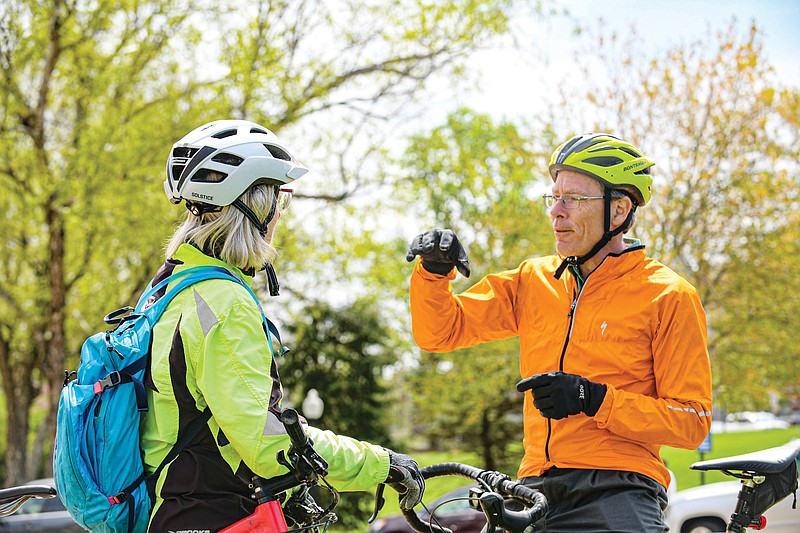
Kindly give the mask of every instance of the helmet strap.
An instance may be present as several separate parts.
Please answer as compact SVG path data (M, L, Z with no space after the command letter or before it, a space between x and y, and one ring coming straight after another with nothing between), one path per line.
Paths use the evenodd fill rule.
M266 263L263 268L266 274L268 283L268 287L270 296L274 297L279 295L280 286L278 280L276 273L272 264Z
M249 207L239 198L238 198L231 204L241 211L248 220L262 233L266 233L270 222L274 217L277 207L277 197L279 188L275 187L275 193L273 196L273 200L268 214L264 221L260 221L254 211Z
M238 198L231 204L241 211L246 218L258 229L260 233L266 234L269 224L274 217L277 207L277 200L279 189L276 185L269 213L264 221L260 221L254 211ZM267 277L270 296L278 296L280 287L274 267L270 263L266 263L262 268L265 272Z
M612 199L610 190L608 188L604 193L604 233L602 237L587 254L579 257L575 256L570 256L565 258L556 270L554 274L555 280L560 278L567 266L580 266L593 257L605 246L610 242L612 238L626 230L632 222L634 214L635 207L632 207L625 221L618 227L612 231L610 228L611 224L611 203Z

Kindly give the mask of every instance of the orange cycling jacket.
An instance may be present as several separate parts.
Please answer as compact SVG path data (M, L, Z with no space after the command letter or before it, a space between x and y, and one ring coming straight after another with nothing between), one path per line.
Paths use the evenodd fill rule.
M572 273L555 280L554 273L562 259L554 256L526 260L516 269L489 275L464 292L454 295L449 281L455 278L455 270L447 277L427 272L418 260L409 285L413 337L420 348L432 352L444 352L485 342L520 336L520 371L522 378L553 371L577 374L607 386L606 397L594 418L581 413L557 421L540 416L528 392L524 398L524 455L518 473L519 478L539 475L551 467L630 471L642 474L668 487L670 476L660 456L661 445L694 450L709 433L711 422L711 375L707 344L707 328L705 314L696 290L675 272L645 255L644 246L638 245L608 256L587 279L580 290Z

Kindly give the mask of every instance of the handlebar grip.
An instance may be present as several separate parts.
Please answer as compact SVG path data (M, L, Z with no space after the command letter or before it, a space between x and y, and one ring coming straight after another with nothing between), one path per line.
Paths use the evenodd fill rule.
M510 481L508 483L504 483L502 488L512 497L518 498L531 504L538 504L543 498L543 494L539 491L530 487Z
M301 424L299 415L295 409L291 408L287 408L282 411L281 416L281 420L290 438L292 445L297 448L302 448L308 444L308 438Z

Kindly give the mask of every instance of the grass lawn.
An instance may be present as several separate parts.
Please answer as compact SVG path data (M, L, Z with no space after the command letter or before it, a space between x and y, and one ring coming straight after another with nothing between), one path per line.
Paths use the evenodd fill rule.
M794 438L800 438L800 426L793 426L788 429L782 430L768 430L749 432L724 433L712 434L712 447L711 452L703 454L703 460L742 454L782 445ZM678 491L701 484L701 473L688 469L691 464L701 460L701 455L697 451L663 447L661 454L667 465L675 474ZM734 479L717 472L708 472L704 474L706 484L721 481L727 481Z

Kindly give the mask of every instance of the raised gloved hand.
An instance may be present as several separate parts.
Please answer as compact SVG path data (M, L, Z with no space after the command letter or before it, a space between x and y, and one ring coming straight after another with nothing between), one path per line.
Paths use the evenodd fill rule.
M470 277L470 269L467 252L461 244L453 231L449 229L433 229L418 235L412 240L407 253L406 260L411 263L418 254L421 258L423 267L430 272L442 275L448 275L454 266L465 277Z
M422 499L425 487L425 483L416 461L408 455L394 452L390 452L390 468L386 483L399 493L401 496L399 503L402 510L410 510L419 503Z
M516 387L519 392L531 391L535 406L545 418L560 419L583 412L589 416L594 416L599 409L605 397L607 390L605 385L592 382L585 378L577 375L560 372L552 372L543 374L538 374L519 382Z

